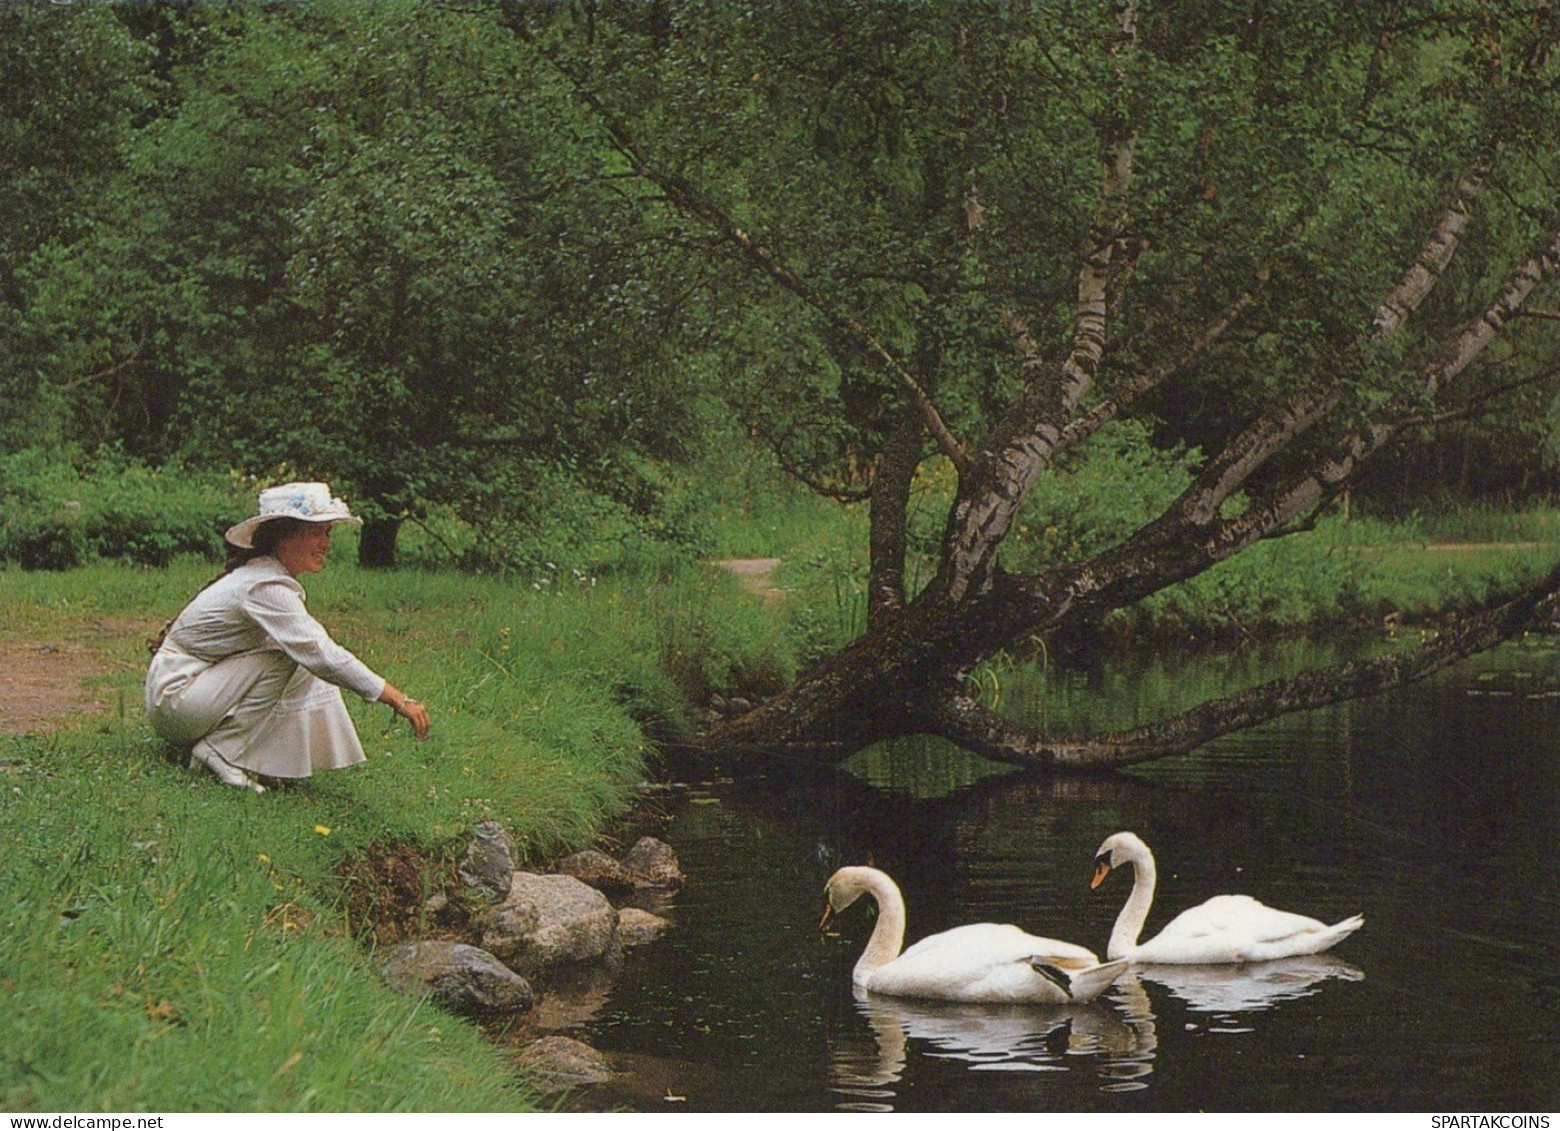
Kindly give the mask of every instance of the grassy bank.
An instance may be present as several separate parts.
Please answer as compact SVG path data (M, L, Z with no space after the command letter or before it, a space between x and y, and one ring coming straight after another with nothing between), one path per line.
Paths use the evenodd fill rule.
M475 821L499 819L534 860L584 845L631 800L651 755L644 727L678 729L700 688L777 661L752 651L770 637L736 587L704 566L593 584L511 585L451 574L365 574L338 559L309 585L311 606L341 640L432 707L435 732L421 744L384 708L351 702L370 763L259 797L224 788L169 762L141 719L138 694L146 634L212 573L202 561L153 572L106 565L64 573L0 572L0 640L60 647L87 639L103 642L98 690L112 707L52 735L0 736L0 1050L0 1107L9 1110L524 1110L535 1101L474 1027L380 987L363 919L373 901L345 866L391 844L438 865L454 858Z

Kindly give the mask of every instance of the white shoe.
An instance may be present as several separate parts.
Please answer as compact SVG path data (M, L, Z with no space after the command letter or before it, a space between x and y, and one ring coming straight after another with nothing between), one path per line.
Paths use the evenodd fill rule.
M252 790L257 793L264 793L266 788L240 768L231 764L210 748L197 743L191 752L189 765L193 769L204 765L218 780L227 785Z

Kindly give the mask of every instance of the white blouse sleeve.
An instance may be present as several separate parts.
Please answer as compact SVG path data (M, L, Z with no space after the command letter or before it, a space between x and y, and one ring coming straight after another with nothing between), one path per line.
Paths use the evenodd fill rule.
M286 655L317 677L357 693L370 702L378 700L386 682L349 651L334 641L322 626L307 612L297 585L276 577L261 581L250 588L243 601L244 611Z

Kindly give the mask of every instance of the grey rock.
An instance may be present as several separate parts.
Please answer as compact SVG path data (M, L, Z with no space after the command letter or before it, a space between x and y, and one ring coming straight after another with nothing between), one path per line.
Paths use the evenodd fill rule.
M596 850L588 850L568 856L558 864L558 871L575 877L585 884L604 892L622 894L632 891L635 886L634 877L625 866L604 853Z
M492 902L503 899L507 895L515 868L513 840L497 821L482 821L475 826L466 851L458 867L458 874L463 883Z
M623 865L633 877L636 886L663 888L680 888L686 880L675 853L667 844L653 837L641 837L623 859Z
M516 1057L516 1063L530 1072L545 1091L607 1082L612 1076L610 1067L601 1053L576 1039L560 1036L548 1036L526 1045Z
M639 946L653 941L672 926L668 920L643 909L632 907L620 908L618 931L621 944L625 947Z
M618 913L600 892L571 876L515 873L507 897L481 917L482 946L521 974L531 974L550 966L614 957L620 950L617 935Z
M533 996L529 983L487 951L469 945L448 941L428 940L400 945L391 950L381 967L381 974L387 985L401 993L428 993L436 1002L456 1012L467 1014L522 1011L531 1008Z

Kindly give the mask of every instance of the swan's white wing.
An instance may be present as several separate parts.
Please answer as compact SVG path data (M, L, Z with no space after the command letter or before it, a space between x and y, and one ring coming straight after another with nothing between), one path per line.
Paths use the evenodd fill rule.
M1085 948L1057 940L1033 936L1011 925L976 924L956 928L921 940L897 958L875 969L866 985L869 991L900 996L958 1001L1013 1002L1024 1001L1061 1003L1070 1000L1069 990L1052 975L1035 968L1033 961L1067 972L1097 966L1097 958Z
M1324 951L1363 924L1360 916L1330 926L1310 917L1271 908L1246 895L1220 895L1180 914L1159 934L1138 948L1133 957L1138 962L1181 963L1233 963L1254 962Z
M1065 987L1071 1001L1078 1003L1092 1002L1115 982L1128 968L1129 960L1124 958L1078 968L1066 968L1053 966L1038 959L1031 959L1031 966L1039 973L1050 978L1059 985Z
M903 961L913 956L952 953L998 961L1017 961L1041 954L1061 966L1070 963L1093 965L1099 961L1096 955L1084 947L1062 941L1030 934L1011 924L980 923L958 927L924 938L905 950L898 961Z

